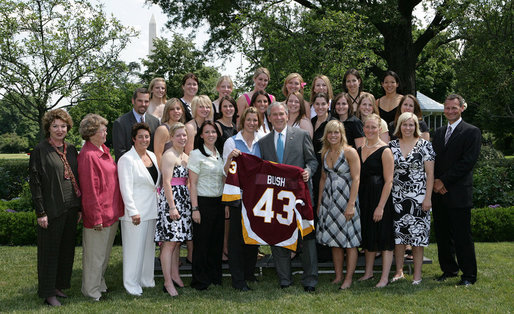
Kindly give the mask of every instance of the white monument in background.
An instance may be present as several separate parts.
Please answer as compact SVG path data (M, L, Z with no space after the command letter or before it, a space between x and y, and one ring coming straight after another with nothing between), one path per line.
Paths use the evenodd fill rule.
M152 15L149 24L149 50L148 54L150 55L154 49L154 44L153 42L156 37L157 37L156 30L156 23L155 18L153 13Z

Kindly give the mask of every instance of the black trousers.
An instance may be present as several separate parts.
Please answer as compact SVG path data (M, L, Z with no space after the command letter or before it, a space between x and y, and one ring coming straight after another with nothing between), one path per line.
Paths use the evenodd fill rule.
M228 241L228 247L229 265L232 281L232 286L237 289L241 289L247 286L247 280L255 280L254 272L257 259L258 247L257 245L249 245L245 244L242 232L242 224L241 207L230 207L230 225Z
M191 287L200 290L207 289L210 284L221 285L222 281L222 258L224 230L224 207L221 203L221 197L204 197L198 196L198 204L201 220L199 224L193 222L193 235L192 276Z
M47 229L41 228L38 224L37 229L38 238L37 241L38 245L37 252L38 259L37 263L38 277L38 295L42 298L46 298L56 295L55 289L65 289L70 288L70 283L74 259L77 223L77 214L78 208L70 208L63 214L58 217L49 220Z
M449 208L439 202L433 209L434 225L438 248L438 254L439 262L442 272L448 274L457 274L459 269L463 272L461 279L475 282L477 278L477 267L474 244L471 233L471 208Z

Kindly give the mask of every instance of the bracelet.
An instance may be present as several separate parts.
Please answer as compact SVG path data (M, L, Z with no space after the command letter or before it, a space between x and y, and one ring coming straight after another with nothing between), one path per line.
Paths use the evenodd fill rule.
M198 211L199 209L199 207L197 206L193 206L192 209L192 211Z

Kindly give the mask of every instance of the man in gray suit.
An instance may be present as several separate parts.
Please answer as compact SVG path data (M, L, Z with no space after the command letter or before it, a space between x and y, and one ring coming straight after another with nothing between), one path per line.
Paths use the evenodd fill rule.
M315 172L318 165L315 155L311 139L307 132L299 128L291 127L287 127L288 115L288 108L282 103L274 102L268 108L268 116L273 126L274 130L265 136L258 142L262 158L271 161L300 167L304 169L303 178L305 182L309 182L311 174ZM315 235L313 231L303 239L303 246L301 256L303 269L302 284L306 292L314 292L318 279L317 255L315 241ZM291 265L291 251L285 248L272 245L271 249L275 265L281 288L287 288L292 284Z
M116 163L124 153L130 150L133 144L131 136L131 131L134 124L141 122L145 122L150 126L151 134L151 140L149 150L153 151L153 143L154 133L156 129L160 124L159 120L151 114L145 115L149 105L150 93L146 88L137 88L134 92L132 99L133 109L129 112L116 119L113 125L113 135L112 137Z

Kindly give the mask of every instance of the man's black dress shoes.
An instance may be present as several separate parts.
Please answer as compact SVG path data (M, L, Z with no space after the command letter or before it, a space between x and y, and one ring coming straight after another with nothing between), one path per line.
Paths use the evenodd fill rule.
M464 286L466 287L474 284L474 282L464 279L463 279L456 285L460 286Z
M315 292L315 287L309 286L305 286L304 289L305 293L306 292L312 293Z
M447 278L456 277L457 275L458 274L444 273L442 275L436 278L436 281L441 282L445 281Z

